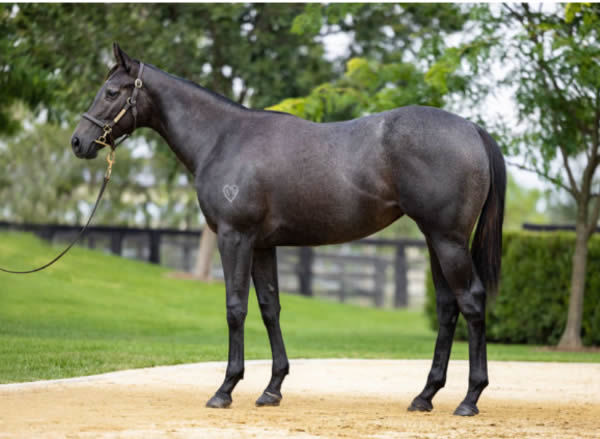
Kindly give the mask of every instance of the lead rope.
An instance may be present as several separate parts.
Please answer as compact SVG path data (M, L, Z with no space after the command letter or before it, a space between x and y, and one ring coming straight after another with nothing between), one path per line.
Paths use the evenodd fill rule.
M92 211L85 225L79 232L75 239L57 256L49 262L37 268L25 271L17 271L5 269L0 267L0 271L13 274L28 274L40 271L52 265L64 256L79 240L84 234L92 219L101 200L103 194L111 176L113 163L114 163L115 149L111 147L111 150L107 157L108 166L105 174L104 179Z

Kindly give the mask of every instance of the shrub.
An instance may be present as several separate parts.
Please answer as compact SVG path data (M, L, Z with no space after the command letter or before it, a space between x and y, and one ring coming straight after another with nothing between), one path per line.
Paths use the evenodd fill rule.
M557 343L564 329L566 322L570 289L571 266L575 243L575 234L570 232L542 233L519 231L504 232L503 243L502 276L498 294L495 298L488 298L487 315L487 340L508 343L547 344L552 345ZM593 236L589 243L582 329L583 342L587 345L600 345L600 269L600 237ZM431 326L437 329L437 317L435 309L435 293L430 273L428 274L426 285L427 296L425 310ZM456 338L467 339L466 325L462 316L458 323Z

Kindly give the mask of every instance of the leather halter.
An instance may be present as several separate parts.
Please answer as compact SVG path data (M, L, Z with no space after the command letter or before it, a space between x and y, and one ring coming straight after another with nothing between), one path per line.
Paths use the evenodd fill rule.
M140 61L140 67L137 77L134 82L134 87L131 96L127 99L127 103L125 105L114 118L115 119L102 121L87 113L83 113L82 116L103 129L103 134L93 141L100 145L100 149L105 147L109 147L114 150L116 146L126 139L137 128L137 106L136 108L138 94L143 85L142 76L144 68L144 64ZM112 134L113 127L119 122L129 109L131 109L134 121L133 129L129 133L122 137L119 141L115 143Z

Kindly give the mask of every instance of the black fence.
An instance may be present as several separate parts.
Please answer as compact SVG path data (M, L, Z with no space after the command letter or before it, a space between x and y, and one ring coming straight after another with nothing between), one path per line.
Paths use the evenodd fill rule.
M416 274L417 280L413 281L417 305L424 290L424 275L426 258L425 241L412 239L393 240L379 239L364 239L336 246L308 247L278 247L278 261L280 284L282 290L309 296L323 296L344 302L348 301L375 306L402 307L409 305L409 273ZM183 230L163 228L155 229L130 227L90 226L81 241L81 245L130 258L143 260L167 266L177 270L192 272L202 230ZM19 224L0 222L0 228L31 232L51 242L66 242L76 236L81 227L76 226L41 224ZM220 262L216 258L213 271L216 277L222 277Z
M283 290L296 292L309 296L315 295L332 297L342 302L350 301L361 302L379 307L385 306L404 307L409 304L409 286L408 275L410 267L424 272L425 255L423 251L425 245L424 241L403 239L399 240L365 239L341 245L317 247L283 247L278 249L278 261L280 282ZM408 249L420 250L421 258L407 258ZM392 289L392 294L386 294L386 290Z
M523 223L521 227L525 230L545 232L568 231L575 231L576 229L575 225L565 224L539 224ZM596 227L595 231L596 233L600 232L600 227Z

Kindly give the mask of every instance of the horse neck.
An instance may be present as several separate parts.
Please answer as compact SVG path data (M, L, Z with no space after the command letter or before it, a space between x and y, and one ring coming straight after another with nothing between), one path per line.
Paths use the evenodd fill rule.
M219 139L226 133L238 126L237 122L247 110L223 97L218 96L196 85L170 75L156 68L150 67L148 73L144 72L144 86L148 89L151 99L151 116L146 125L159 133L179 159L193 175L205 166L212 150L218 146Z

